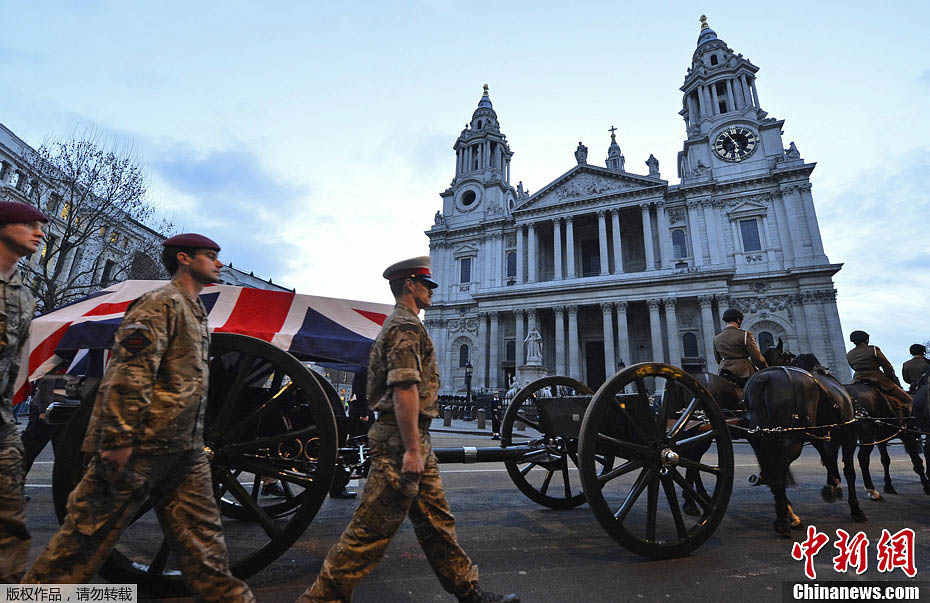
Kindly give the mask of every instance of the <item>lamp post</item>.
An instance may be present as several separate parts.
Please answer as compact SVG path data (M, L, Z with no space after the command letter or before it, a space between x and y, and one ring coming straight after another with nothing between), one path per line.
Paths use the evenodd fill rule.
M465 377L466 397L464 411L465 409L466 416L470 416L471 392L472 382L473 366L469 359L465 366Z

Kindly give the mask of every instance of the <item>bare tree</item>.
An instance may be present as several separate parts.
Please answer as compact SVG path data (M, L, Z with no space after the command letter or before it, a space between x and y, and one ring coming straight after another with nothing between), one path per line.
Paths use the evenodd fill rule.
M28 183L19 189L27 200L50 218L45 247L34 257L25 259L22 264L26 279L36 298L40 310L50 310L114 282L128 278L166 278L157 259L159 242L174 226L164 218L153 228L145 225L155 217L155 208L146 198L146 183L141 162L131 149L103 143L99 134L89 130L84 135L45 143L37 150L25 148L21 159Z

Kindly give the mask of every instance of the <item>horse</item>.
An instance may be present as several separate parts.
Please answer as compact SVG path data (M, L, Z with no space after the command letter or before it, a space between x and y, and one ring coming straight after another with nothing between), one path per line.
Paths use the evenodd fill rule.
M745 421L748 439L775 500L776 517L773 526L778 535L791 538L791 527L799 527L801 523L792 519L793 512L785 491L789 464L799 457L805 442L812 442L827 469L827 483L821 490L822 497L831 503L842 491L838 489L839 473L836 459L838 450L842 449L843 471L849 491L848 502L851 518L859 522L868 521L856 498L854 457L857 442L852 401L838 381L821 376L816 377L803 369L789 366L796 357L784 351L780 340L779 345L765 351L768 367L751 376L744 389ZM765 432L770 429L783 431Z
M857 420L855 424L859 443L859 451L857 456L864 485L870 499L874 501L883 501L881 494L875 489L870 470L870 456L875 445L879 446L884 473L884 492L892 494L898 493L893 488L890 473L890 459L885 442L896 437L901 440L912 462L913 469L918 476L926 494L930 495L930 480L920 455L920 440L919 435L907 429L915 423L909 418L898 414L896 405L892 403L880 391L868 384L856 382L843 386L853 399L855 409L864 412L868 417L889 418L890 420L881 422L866 420ZM793 364L819 375L826 371L812 354L800 354Z

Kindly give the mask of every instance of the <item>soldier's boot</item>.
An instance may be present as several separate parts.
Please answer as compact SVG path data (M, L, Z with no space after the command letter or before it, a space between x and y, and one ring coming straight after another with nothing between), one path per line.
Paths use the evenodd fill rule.
M520 603L520 599L518 595L514 594L501 595L494 593L483 591L476 585L474 589L465 596L458 600L463 603Z

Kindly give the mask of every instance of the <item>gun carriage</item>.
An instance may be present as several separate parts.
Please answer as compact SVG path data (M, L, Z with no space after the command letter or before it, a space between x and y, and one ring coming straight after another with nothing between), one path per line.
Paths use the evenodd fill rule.
M516 487L534 502L553 509L569 509L587 502L604 530L626 549L653 559L685 556L705 542L719 525L729 501L733 477L733 450L726 422L715 400L697 381L677 367L654 363L633 365L610 377L596 392L577 380L563 376L547 377L528 384L511 399L503 418L500 446L433 449L440 463L503 462ZM282 348L279 339L264 340L245 334L213 331L205 436L234 573L243 578L253 575L282 555L303 534L320 509L338 470L359 478L367 472L367 448L362 438L347 437L348 418L334 387L304 364L311 359L343 367L362 366L367 362L367 347L325 336L322 345ZM136 516L137 534L131 526L99 573L108 579L167 594L187 591L160 531L151 529L154 514L148 505ZM96 395L94 390L78 403L50 408L50 416L68 420L53 468L53 491L56 513L63 520L68 494L81 477L85 460L80 448ZM263 484L279 482L284 496L262 496ZM686 393L681 405L662 393L672 386ZM684 500L698 504L697 516L682 513ZM34 323L56 320L53 312ZM55 353L67 357L69 350L60 346ZM686 471L700 479L685 478Z

